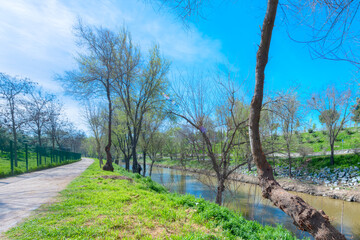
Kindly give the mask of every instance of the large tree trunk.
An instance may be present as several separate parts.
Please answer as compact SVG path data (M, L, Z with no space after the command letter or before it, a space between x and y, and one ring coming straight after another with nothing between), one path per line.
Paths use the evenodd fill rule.
M132 143L132 152L133 162L132 169L133 173L138 173L138 165L137 156L136 147L134 143Z
M111 132L112 124L112 107L110 95L109 90L107 90L108 104L109 107L108 112L109 110L108 119L108 143L105 149L107 160L104 166L103 165L103 170L108 171L113 171L114 169L112 165L112 163L111 148L112 143L111 136L112 130Z
M345 237L334 228L330 223L329 219L322 210L317 211L298 197L289 193L282 188L273 177L272 169L270 165L267 161L261 145L259 128L260 114L262 106L264 82L265 76L265 68L268 61L268 55L275 18L278 4L278 0L268 0L268 5L261 32L261 40L257 54L256 63L255 89L253 98L250 106L249 127L249 133L251 148L253 159L256 165L259 179L259 183L262 189L262 195L271 201L293 219L296 226L300 229L308 232L317 239L329 240L330 239L345 239Z
M223 193L225 189L224 180L224 178L221 178L219 179L218 180L217 193L215 203L221 206L222 204L222 199Z

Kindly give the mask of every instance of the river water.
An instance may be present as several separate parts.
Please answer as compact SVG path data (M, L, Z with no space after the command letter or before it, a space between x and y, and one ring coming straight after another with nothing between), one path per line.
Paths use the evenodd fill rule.
M264 199L261 195L261 189L256 185L237 182L229 182L225 193L223 205L233 210L241 213L247 220L255 220L263 224L272 225L281 224L286 228L292 232L299 238L309 237L312 238L309 234L299 230L292 224L292 219L278 208L273 206L269 200ZM349 202L323 197L314 196L307 194L299 193L295 193L316 209L322 209L330 218L333 225L346 236L347 239L353 239L360 240L360 203ZM153 167L152 179L168 188L172 192L176 192L182 194L192 194L198 197L201 197L207 200L214 201L215 197L214 187L215 183L214 179L203 175L195 174L178 170L158 167Z

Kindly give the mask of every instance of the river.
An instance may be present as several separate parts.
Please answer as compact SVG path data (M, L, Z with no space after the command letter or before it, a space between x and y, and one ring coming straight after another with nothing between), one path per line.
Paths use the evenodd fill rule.
M262 197L260 188L256 185L231 181L228 185L225 193L223 205L233 210L241 213L247 220L255 220L263 224L272 225L281 224L286 228L292 232L299 238L309 237L312 238L309 234L299 230L292 224L292 219L278 208L273 206L271 202ZM301 197L313 207L324 210L329 217L333 225L346 236L347 239L353 239L360 240L360 203L349 202L306 194L300 193L294 193ZM153 167L152 179L168 188L172 192L176 192L182 194L192 194L198 197L201 197L207 200L214 201L215 197L214 186L214 179L203 175L195 174L178 170L158 167Z

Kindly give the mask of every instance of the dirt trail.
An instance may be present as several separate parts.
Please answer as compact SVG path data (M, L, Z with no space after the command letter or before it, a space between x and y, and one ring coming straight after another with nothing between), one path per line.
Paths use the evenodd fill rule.
M81 161L74 163L49 169L21 175L4 179L0 179L0 234L15 226L18 223L30 215L32 211L36 209L43 204L52 202L59 191L63 190L72 180L83 172L94 161L91 159L83 158Z

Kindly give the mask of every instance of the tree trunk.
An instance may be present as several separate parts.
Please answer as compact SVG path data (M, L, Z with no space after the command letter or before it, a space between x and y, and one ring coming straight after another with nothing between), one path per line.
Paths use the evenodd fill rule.
M132 152L133 162L132 169L133 173L138 173L138 165L137 156L136 147L134 143L132 145Z
M17 135L15 119L14 106L15 103L14 102L10 102L11 113L12 129L14 144L13 143L14 159L15 167L19 166L18 165L17 158Z
M289 167L289 178L292 178L292 162L291 155L290 151L288 151L288 155Z
M111 146L112 142L111 138L112 130L111 132L112 122L112 104L111 102L109 89L107 89L108 105L109 110L108 119L108 143L105 149L107 160L104 166L103 165L103 170L108 171L113 171L114 169L112 165L112 158L110 150L111 150Z
M218 181L217 192L216 199L215 203L221 206L222 204L222 198L224 190L225 190L224 179L222 176Z
M332 165L334 165L334 143L333 143L330 145L331 147L330 163Z
M152 173L153 165L155 162L156 161L152 161L150 167L149 175L151 178Z
M130 168L130 158L131 157L127 156L125 158L125 169L128 171L130 171L129 166Z
M143 175L145 178L146 170L146 151L143 151Z
M300 197L290 194L281 187L274 178L272 173L272 169L270 165L267 161L265 155L262 150L260 138L259 123L263 97L263 91L265 75L265 68L268 61L268 55L275 18L278 4L278 0L268 0L268 5L261 32L261 40L257 54L256 61L256 70L254 95L250 106L249 127L249 133L251 148L253 159L257 166L258 175L263 197L267 198L294 220L294 224L300 229L308 232L318 240L341 239L346 238L334 228L330 223L328 216L322 210L318 211L303 201Z
M42 146L41 135L41 133L39 129L38 131L37 135L38 133L38 138L39 146Z

